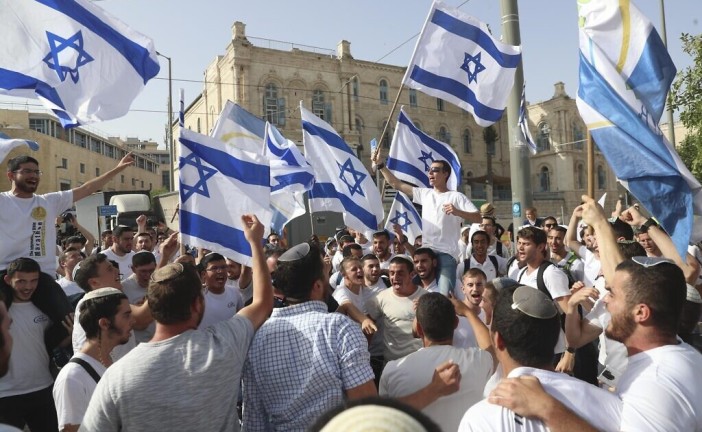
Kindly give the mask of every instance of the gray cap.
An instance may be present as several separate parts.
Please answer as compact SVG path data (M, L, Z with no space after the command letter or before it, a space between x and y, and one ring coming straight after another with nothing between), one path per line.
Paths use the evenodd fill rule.
M536 288L525 286L519 286L514 292L512 298L512 309L516 309L531 317L539 319L548 319L552 318L558 314L558 310L554 301L545 294Z
M115 288L109 287L104 288L100 288L89 292L84 295L83 300L87 300L99 298L114 295L124 294L121 290Z
M306 257L309 253L311 249L310 245L307 243L301 243L291 248L281 255L278 259L278 263L285 262L292 262L297 261Z

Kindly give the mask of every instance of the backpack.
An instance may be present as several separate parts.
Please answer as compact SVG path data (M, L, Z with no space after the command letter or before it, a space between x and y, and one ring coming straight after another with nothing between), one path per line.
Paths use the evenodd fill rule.
M572 253L572 254L568 259L563 267L558 267L565 273L568 278L569 284L569 288L572 287L576 280L572 274L570 269L575 261L579 259L578 255L574 253Z
M498 262L496 257L492 255L488 255L488 257L493 265L495 269L495 271L499 278L499 271ZM473 256L469 256L469 258L465 259L464 262L464 270L463 274L465 275L466 272L471 268L470 264L471 258Z
M496 254L500 256L502 256L503 250L503 246L502 242L498 239L496 241Z
M548 290L545 284L543 276L545 271L549 266L554 265L551 261L544 261L537 270L537 288L545 294L546 294L549 299L553 300L552 296ZM559 312L561 323L561 327L565 332L565 313ZM526 267L519 272L518 282L521 284L521 278L526 271Z

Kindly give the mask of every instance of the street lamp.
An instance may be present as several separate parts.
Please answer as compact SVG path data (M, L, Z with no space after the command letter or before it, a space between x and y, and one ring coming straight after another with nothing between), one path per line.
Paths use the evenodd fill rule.
M164 55L157 51L156 54L161 57L165 58L168 62L168 82L169 86L168 103L168 109L167 136L169 152L170 162L169 182L170 190L174 191L174 170L175 168L174 153L172 131L173 108L172 105L172 62L170 57Z

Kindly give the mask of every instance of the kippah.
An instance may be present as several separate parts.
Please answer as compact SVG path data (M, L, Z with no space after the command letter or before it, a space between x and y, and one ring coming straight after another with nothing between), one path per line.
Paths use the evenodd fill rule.
M514 291L512 299L512 309L516 309L531 317L539 319L549 319L554 317L558 314L558 310L554 302L541 291L532 287L524 286L520 286Z
M278 263L285 262L292 262L297 261L307 256L311 249L310 245L307 243L301 243L291 248L280 256L278 259Z
M516 280L506 277L500 277L492 280L491 282L497 291L510 288L512 287L519 286L519 284Z
M364 431L373 432L423 432L426 430L421 423L410 415L398 409L379 405L361 405L343 411L330 420L321 430L323 432L360 432Z
M693 286L689 284L685 284L687 285L687 289L686 300L697 304L702 304L702 297L697 289Z
M89 292L84 295L83 300L87 300L105 297L105 296L124 294L121 290L115 288L109 287L104 288L100 288Z

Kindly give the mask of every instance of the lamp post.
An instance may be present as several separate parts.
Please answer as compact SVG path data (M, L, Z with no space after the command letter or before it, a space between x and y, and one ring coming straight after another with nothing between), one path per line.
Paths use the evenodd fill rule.
M667 108L668 132L668 139L671 145L675 148L676 144L675 142L674 119L673 110L671 109L669 103ZM660 0L661 26L661 33L663 44L667 47L667 37L665 15L665 9L664 0Z
M172 128L173 111L172 102L172 62L170 57L164 55L157 51L156 54L161 57L165 58L168 62L168 82L169 86L168 101L168 116L167 129L166 133L167 137L170 161L169 186L170 191L175 190L174 181L175 158L173 145Z

